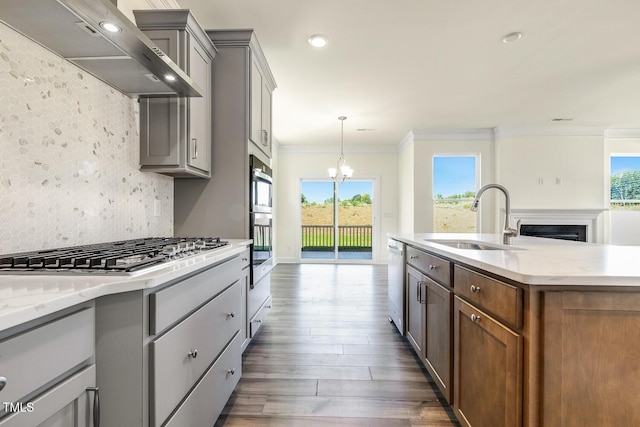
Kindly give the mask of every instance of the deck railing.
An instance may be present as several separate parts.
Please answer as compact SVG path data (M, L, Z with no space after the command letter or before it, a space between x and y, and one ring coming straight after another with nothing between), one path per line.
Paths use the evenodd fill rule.
M366 225L364 226L338 226L338 250L343 251L372 251L372 225ZM334 251L334 227L330 225L302 225L302 251Z

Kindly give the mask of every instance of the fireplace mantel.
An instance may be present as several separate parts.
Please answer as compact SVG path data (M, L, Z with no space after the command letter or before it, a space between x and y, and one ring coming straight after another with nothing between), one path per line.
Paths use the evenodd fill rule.
M520 220L522 224L559 225L586 225L587 229L587 241L593 243L598 241L598 218L606 209L512 209L511 211L513 222Z

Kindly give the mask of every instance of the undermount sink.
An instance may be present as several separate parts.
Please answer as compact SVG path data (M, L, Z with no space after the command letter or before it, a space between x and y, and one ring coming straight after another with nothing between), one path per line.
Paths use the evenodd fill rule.
M495 245L477 241L463 240L432 239L423 239L428 242L429 242L443 245L458 249L477 250L509 250L513 248L500 245Z

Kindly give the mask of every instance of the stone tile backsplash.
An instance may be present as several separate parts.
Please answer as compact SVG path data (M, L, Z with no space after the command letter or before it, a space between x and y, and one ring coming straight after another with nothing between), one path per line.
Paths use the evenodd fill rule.
M96 78L0 23L0 254L5 253L153 236L169 236L173 234L173 178L152 173L143 173L138 170L139 153L138 104ZM154 216L154 205L159 208L160 216Z

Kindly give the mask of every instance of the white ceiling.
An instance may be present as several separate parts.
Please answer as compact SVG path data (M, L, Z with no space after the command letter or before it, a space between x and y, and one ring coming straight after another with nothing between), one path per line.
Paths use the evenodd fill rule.
M280 145L337 145L340 137L339 115L345 115L345 145L397 144L411 130L416 131L506 127L563 127L640 128L640 0L317 0L177 0L182 7L191 9L202 26L208 29L254 28L278 85L274 93L273 133ZM329 45L323 49L311 48L306 39L315 32L329 36ZM515 44L503 44L500 38L513 31L522 31L523 37ZM553 123L553 118L572 118L571 122Z

